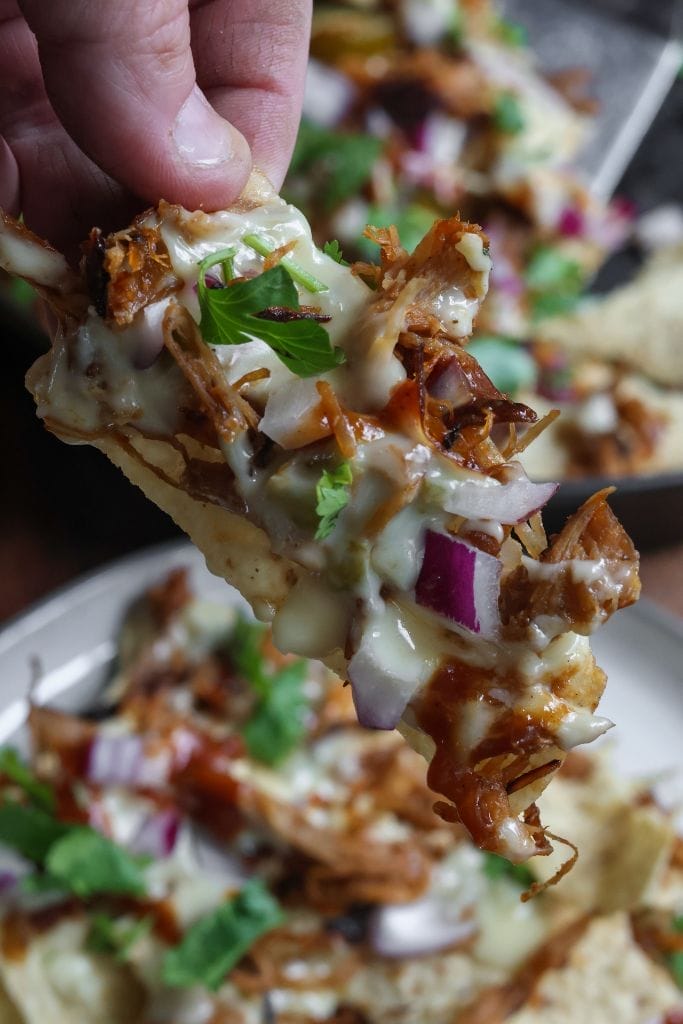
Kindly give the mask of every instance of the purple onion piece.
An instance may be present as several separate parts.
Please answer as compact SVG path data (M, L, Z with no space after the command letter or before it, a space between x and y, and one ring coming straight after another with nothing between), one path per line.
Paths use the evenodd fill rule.
M99 732L91 745L86 773L87 780L96 784L107 786L127 786L151 788L158 788L164 785L168 778L171 764L171 753L163 750L156 757L150 757L145 754L143 738L137 735L112 735Z
M376 953L386 958L405 958L425 955L458 945L470 939L477 929L477 923L474 917L451 916L449 912L449 901L443 894L439 896L429 894L411 903L378 907L371 916L369 930L371 943Z
M390 730L396 727L418 684L417 680L400 678L392 659L388 663L386 654L377 648L382 642L382 623L378 626L369 625L358 649L348 664L348 677L351 682L354 704L359 723L366 728ZM395 644L396 638L389 637L384 643Z
M499 626L498 600L502 567L499 560L465 542L441 533L427 531L424 559L416 587L416 598L418 603L484 637L492 637L497 634Z
M559 484L553 482L539 483L533 482L521 471L517 476L504 483L485 485L474 480L464 480L444 499L444 508L450 513L460 515L470 519L480 519L512 525L526 521L544 506L557 491Z
M143 821L138 831L129 844L130 850L136 854L149 856L156 859L170 856L175 847L178 835L180 820L176 811L169 809L152 814Z

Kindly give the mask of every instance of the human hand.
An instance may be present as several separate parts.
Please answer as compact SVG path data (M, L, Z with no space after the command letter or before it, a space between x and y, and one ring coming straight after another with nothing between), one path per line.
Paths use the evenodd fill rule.
M105 230L118 227L145 204L164 198L191 208L219 209L233 202L247 180L253 161L279 189L287 167L298 127L309 34L311 0L43 0L0 0L0 206L15 215L22 212L28 226L60 248L73 247L95 223Z

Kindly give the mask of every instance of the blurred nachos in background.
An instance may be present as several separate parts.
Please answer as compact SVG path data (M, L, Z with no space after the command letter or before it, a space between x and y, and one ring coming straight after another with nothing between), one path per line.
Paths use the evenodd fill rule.
M232 607L195 598L183 571L177 569L134 604L125 620L118 645L118 670L97 700L76 714L34 704L29 713L27 750L0 749L0 1022L10 1024L466 1024L681 1024L683 1008L683 842L647 784L616 779L604 755L571 754L540 802L556 852L516 866L474 846L463 827L435 815L422 760L396 733L360 728L348 689L322 665L280 655L266 629Z
M635 221L633 208L621 199L605 204L593 197L571 167L591 129L590 81L580 67L545 77L536 65L522 27L501 17L497 6L487 0L316 0L303 120L284 193L307 214L319 245L329 241L340 259L375 261L377 247L364 233L366 225L395 226L405 247L411 250L436 218L457 213L482 226L490 241L493 269L488 302L477 322L471 349L498 388L544 412L556 407L562 414L527 459L528 470L536 477L618 475L683 468L683 366L680 355L683 332L683 305L677 284L683 277L683 215L674 208ZM652 255L635 281L605 297L583 297L593 276L615 250L635 236Z

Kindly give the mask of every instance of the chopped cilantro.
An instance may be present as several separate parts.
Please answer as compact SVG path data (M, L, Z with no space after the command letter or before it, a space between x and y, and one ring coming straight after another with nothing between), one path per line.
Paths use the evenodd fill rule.
M0 775L4 775L26 793L32 803L49 812L54 809L54 794L49 786L39 781L31 770L20 758L16 750L10 747L0 748Z
M316 278L297 263L287 254L282 257L279 264L285 269L291 278L312 293L317 293L329 290L329 286ZM260 236L252 233L243 236L243 242L262 256L268 256L275 250L275 246Z
M45 858L45 866L47 873L76 895L83 898L102 893L140 895L145 891L144 880L138 861L132 856L103 835L85 826L74 826L66 834L51 846Z
M381 151L382 142L375 138L360 134L339 132L320 127L304 119L301 124L290 167L290 175L302 174L315 185L315 195L320 197L323 208L329 212L347 199L358 194L369 179L374 165Z
M675 981L679 988L683 989L683 951L676 951L668 955L668 965Z
M331 534L335 527L338 516L349 501L349 486L352 482L352 474L351 467L347 462L343 462L335 470L324 470L316 487L316 496L317 500L316 513L321 519L315 535L315 540L323 540Z
M37 294L33 286L21 278L15 277L10 280L9 292L11 297L15 304L22 307L29 308L33 306L37 299Z
M534 250L526 268L524 276L531 293L533 317L537 319L569 312L578 302L583 287L583 275L580 265L555 247L547 245L540 245Z
M225 253L217 253L200 263L198 294L201 313L200 330L205 342L214 345L242 344L258 339L269 345L287 367L298 376L305 377L319 374L331 369L345 360L342 350L332 348L328 334L320 324L311 319L298 319L286 321L273 321L257 316L272 307L283 307L293 310L300 308L296 289L287 272L280 264L258 276L223 288L209 288L205 281L206 269L225 258Z
M502 92L498 95L495 105L493 115L494 125L500 133L511 135L519 134L525 128L525 121L519 101L515 94L510 92Z
M521 24L502 18L498 18L496 25L496 33L501 40L508 45L514 47L525 47L528 43L528 34L526 28Z
M283 923L284 914L261 880L253 879L231 900L203 917L188 930L179 945L165 954L162 972L164 984L175 987L189 987L203 985L214 991L218 989L226 976L259 937Z
M10 802L0 803L0 841L36 864L44 872L25 880L25 890L36 891L64 889L83 898L97 893L117 893L139 895L144 892L144 884L138 861L103 835L88 827L60 822L41 808Z
M308 703L303 690L306 677L306 661L297 661L286 666L267 680L261 697L242 731L250 755L257 760L270 766L274 766L281 762L299 742L305 732Z
M475 357L487 375L498 389L507 395L513 395L521 389L533 386L537 378L537 366L532 356L521 344L513 340L494 336L478 336L467 347L467 351Z
M338 240L334 239L324 243L323 252L342 266L349 266L349 262L344 259L340 244Z
M6 801L0 805L0 843L10 847L18 852L23 856L37 864L43 864L52 846L69 831L69 826L59 822L45 811L39 808Z
M303 689L306 676L306 661L296 661L271 674L267 669L263 653L264 625L240 617L237 622L229 644L229 655L236 669L247 681L258 697L254 710L241 731L250 755L257 760L272 766L278 764L297 744L305 732L305 721L308 705Z
M151 917L143 917L131 924L127 921L114 918L102 913L98 913L93 916L88 934L85 941L86 948L91 952L107 954L114 954L119 960L125 960L128 954L140 939L150 931L153 923Z
M264 692L267 677L264 664L263 643L266 627L260 623L241 616L236 620L229 642L228 647L229 657L237 672L245 678L256 691L260 693Z
M535 878L529 868L525 865L512 864L504 858L492 853L485 852L483 869L486 876L491 879L506 879L514 882L525 888L533 884Z

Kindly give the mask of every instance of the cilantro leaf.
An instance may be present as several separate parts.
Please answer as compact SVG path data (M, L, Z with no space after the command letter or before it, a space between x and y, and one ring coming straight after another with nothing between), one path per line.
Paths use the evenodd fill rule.
M547 245L539 245L533 252L526 268L524 276L532 296L532 312L535 319L566 313L572 310L579 300L583 285L583 275L580 265L555 247Z
M51 847L69 831L70 826L60 823L42 809L7 801L0 805L0 842L18 852L23 856L37 864L43 863Z
M506 44L512 47L520 48L528 45L528 34L526 28L522 25L516 22L500 17L498 20L495 27L498 37Z
M316 496L317 500L316 513L321 519L315 535L315 540L323 540L331 534L335 527L339 514L348 503L350 497L348 488L352 481L352 474L351 467L347 462L343 462L335 470L324 470L316 487Z
M45 866L47 873L79 897L84 898L100 893L127 894L137 896L143 895L145 890L144 880L138 861L132 856L103 835L85 826L77 826L72 828L51 846L45 858Z
M257 760L270 766L274 766L281 762L299 742L305 732L308 701L303 691L306 675L306 661L297 661L286 666L267 680L266 689L242 731L250 755Z
M108 954L114 954L119 960L125 960L128 954L138 941L151 930L153 922L151 917L143 917L132 924L101 913L93 916L88 934L85 941L86 948L92 952Z
M493 336L478 336L467 347L467 351L476 358L484 371L498 389L505 394L514 394L524 388L533 386L537 378L537 367L535 361L527 349L514 340Z
M263 624L240 616L236 621L228 645L228 653L231 661L238 673L242 675L259 694L265 693L267 686L267 677L264 666L263 643L266 628Z
M370 178L375 163L382 149L382 140L365 135L335 131L320 127L305 119L301 123L290 167L290 175L302 174L314 184L315 196L320 198L323 208L328 212L359 193Z
M511 135L519 134L525 128L525 119L518 100L514 93L508 92L503 92L498 95L494 108L493 115L494 125L500 133Z
M10 747L0 748L0 774L6 776L26 793L32 802L46 811L54 811L54 794L51 788L38 780L31 770L20 758L16 750Z
M175 987L189 987L202 984L214 991L218 989L226 976L259 937L282 923L284 916L277 902L268 891L262 881L253 879L230 901L200 919L186 933L180 944L165 954L161 975L165 984Z
M483 868L484 874L491 879L507 879L516 883L525 888L533 884L534 877L531 871L527 866L519 864L512 864L502 857L485 851Z
M324 243L323 252L342 266L349 266L349 263L343 257L342 249L338 240L334 239Z
M683 989L683 951L678 950L669 954L667 962L674 979L679 988Z
M265 627L256 622L241 618L237 622L229 643L228 654L235 668L247 681L258 697L257 703L241 731L251 757L268 765L276 765L293 749L305 732L305 721L308 705L303 689L306 676L306 661L293 662L271 675L267 671L263 650Z
M281 266L276 266L252 279L241 281L224 288L209 288L204 279L208 261L202 261L199 274L198 295L201 313L200 330L205 342L215 345L242 344L258 339L269 345L287 367L298 376L305 377L325 372L342 363L345 357L341 350L332 348L328 334L320 324L311 319L273 321L257 316L271 307L284 307L294 310L300 309L297 291L286 270Z

